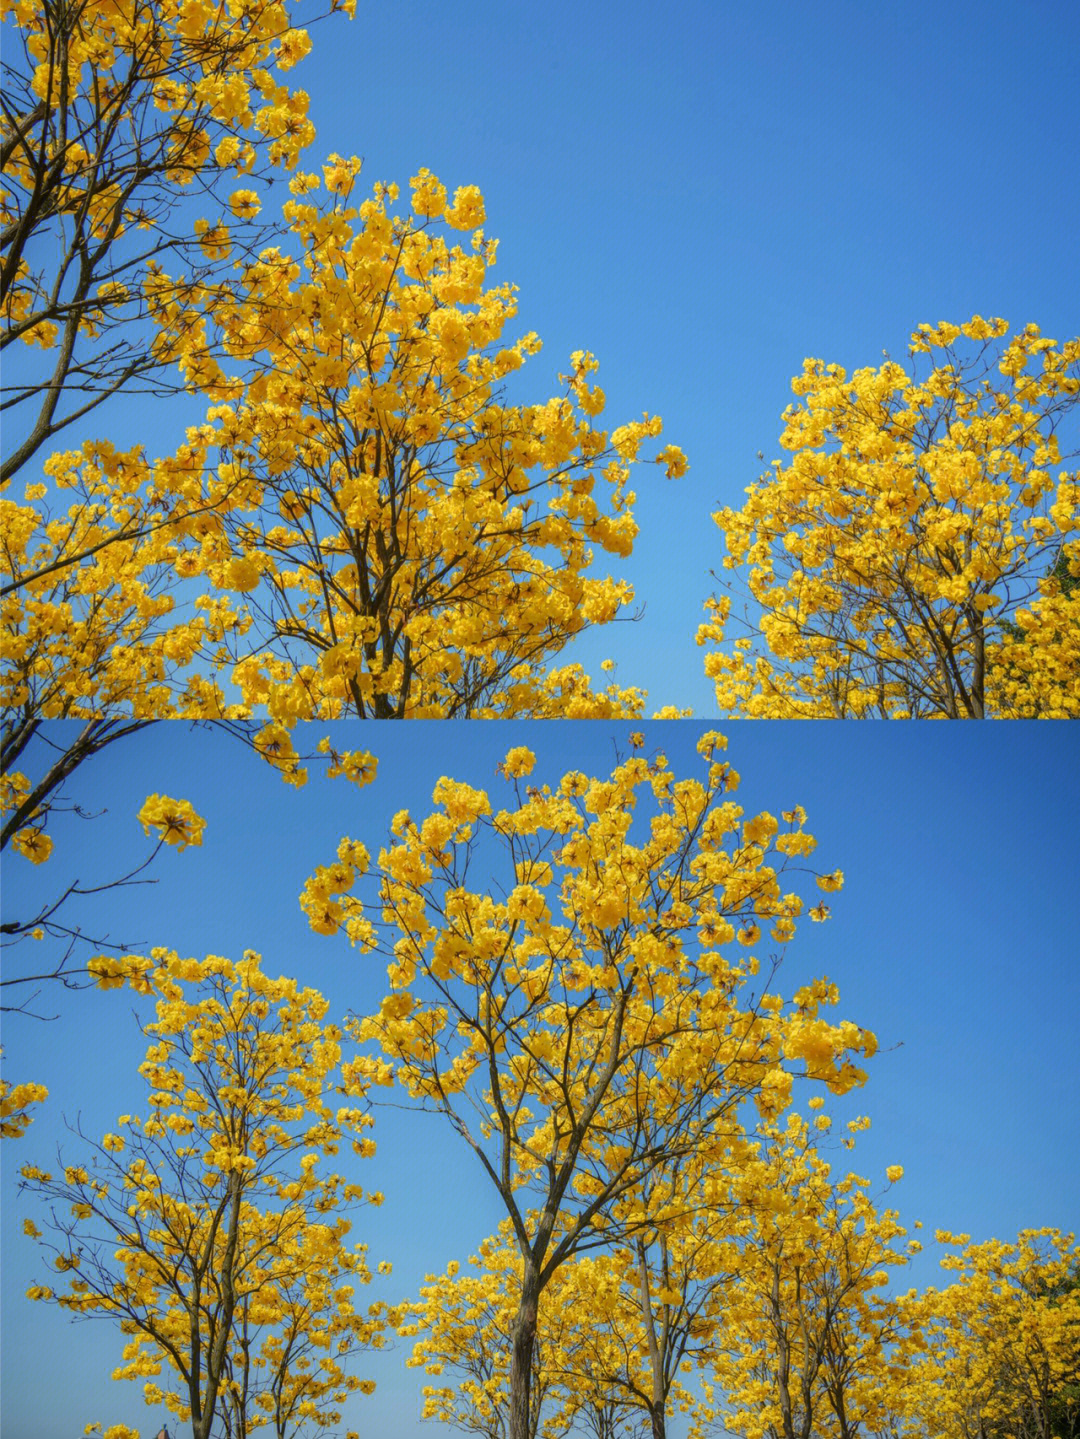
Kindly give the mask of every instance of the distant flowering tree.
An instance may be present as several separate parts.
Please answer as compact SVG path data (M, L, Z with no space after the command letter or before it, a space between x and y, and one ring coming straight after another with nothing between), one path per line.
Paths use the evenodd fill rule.
M951 1251L940 1262L953 1277L953 1283L907 1296L902 1306L910 1334L900 1370L900 1401L911 1431L936 1439L1005 1434L1021 1439L1048 1439L1075 1434L1080 1426L1080 1395L1076 1381L1080 1368L1080 1253L1074 1235L1050 1228L1023 1230L1014 1242L995 1240L972 1244L967 1236L938 1231L936 1238Z
M375 1385L347 1372L344 1357L357 1348L380 1343L381 1323L356 1313L352 1287L370 1278L363 1246L349 1247L347 1208L382 1199L318 1168L348 1138L357 1154L371 1155L370 1118L358 1108L331 1108L326 1097L340 1055L339 1030L325 1023L326 1000L288 979L269 979L250 950L238 964L212 955L202 962L158 950L148 957L96 963L104 987L125 983L157 998L156 1019L143 1030L152 1042L140 1070L148 1090L145 1116L124 1115L96 1145L83 1138L86 1158L55 1173L25 1164L22 1187L51 1203L45 1235L28 1219L23 1227L48 1250L69 1288L33 1285L28 1297L57 1303L74 1315L105 1315L118 1322L128 1341L117 1378L144 1380L147 1403L167 1406L197 1439L210 1439L216 1420L235 1438L267 1426L276 1439L293 1439L308 1427L338 1422L338 1404L353 1391L371 1392ZM163 1368L172 1372L178 1387L158 1385Z
M816 1142L831 1124L828 1116L791 1114L766 1125L751 1154L725 1178L739 1207L733 1238L738 1254L730 1282L719 1291L715 1350L710 1379L725 1400L729 1431L746 1439L808 1439L821 1433L846 1439L891 1433L898 1409L894 1385L894 1345L901 1328L895 1298L882 1291L893 1269L922 1247L916 1239L902 1245L906 1235L895 1209L876 1207L868 1192L870 1181L851 1172L840 1179ZM890 1185L903 1178L902 1167L890 1165L885 1174ZM848 1124L853 1134L870 1122L859 1118ZM812 1115L821 1097L809 1099Z
M804 901L781 888L780 866L814 849L801 809L785 812L786 829L769 813L740 822L742 810L728 798L739 777L715 756L725 740L710 734L701 740L705 779L677 780L664 758L630 757L603 780L571 771L553 788L525 783L536 761L524 746L510 751L502 768L513 792L505 809L495 809L487 793L444 777L435 788L435 811L418 823L403 811L393 822L394 842L380 854L378 891L369 904L353 892L370 864L364 846L344 839L335 862L315 871L301 900L314 929L325 934L342 928L362 948L387 950L391 989L378 1010L349 1026L357 1041L378 1047L347 1066L356 1083L397 1083L419 1107L443 1113L474 1154L503 1203L523 1265L510 1341L508 1439L529 1439L532 1360L543 1295L561 1267L581 1251L656 1227L647 1199L649 1178L713 1141L748 1099L768 1114L785 1109L795 1071L844 1091L864 1078L853 1058L874 1052L874 1037L850 1022L829 1024L810 990L788 1006L779 995L752 996L753 950L767 924L776 944L791 939ZM504 857L504 874L474 888L472 865L490 844ZM630 832L638 801L653 802L657 812L639 841ZM838 871L817 881L827 890L840 888Z
M733 596L714 597L699 635L721 711L753 717L1080 717L1080 565L1080 483L1058 438L1064 419L1080 402L1080 338L1058 344L1030 324L1005 343L1007 323L976 317L964 325L921 326L912 336L912 355L934 355L933 368L921 376L892 361L848 375L841 367L809 359L792 385L798 401L785 412L781 443L792 455L749 489L745 507L714 515L727 544L724 568L743 572L749 599L762 617L726 648Z

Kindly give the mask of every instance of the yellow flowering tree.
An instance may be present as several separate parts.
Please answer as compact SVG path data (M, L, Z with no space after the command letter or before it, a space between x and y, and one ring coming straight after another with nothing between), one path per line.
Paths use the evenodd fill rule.
M573 635L622 615L633 597L627 582L588 573L594 553L628 556L635 537L631 467L662 424L650 417L608 431L597 424L605 403L589 353L574 353L560 393L538 404L509 403L503 384L541 345L535 334L506 338L517 304L514 286L487 283L498 243L483 235L484 201L475 186L461 187L451 202L441 182L424 170L412 180L412 213L395 213L396 186L378 184L368 199L355 196L359 161L333 156L320 175L300 174L292 181L286 242L243 267L232 295L212 311L225 349L247 380L204 385L219 401L195 439L204 465L217 464L208 490L219 503L213 515L194 519L175 567L210 582L210 593L244 619L216 638L236 659L230 675L248 715L268 710L274 718L596 715L638 713L645 698L637 691L594 693L578 667L548 668ZM687 468L681 452L669 444L652 456L671 477Z
M6 481L59 432L121 390L159 391L170 383L161 369L179 359L191 378L208 362L206 329L195 311L218 282L218 273L233 244L245 249L257 238L243 222L257 213L242 190L227 210L228 189L242 178L294 166L301 148L313 139L305 92L289 89L281 78L311 49L307 31L293 26L291 5L279 0L250 5L194 5L177 0L81 0L60 6L51 0L5 0L4 97L0 142L3 200L0 209L0 347L20 342L43 351L41 365L20 362L4 398L25 429L4 458L0 479ZM131 504L124 533L134 534L161 519L161 506ZM220 209L193 230L184 205L195 190ZM175 280L164 267L182 267Z
M715 598L699 635L721 711L754 717L1074 717L1080 714L1080 594L1061 578L1080 576L1080 485L1058 438L1063 419L1080 397L1080 339L1054 342L1032 325L1007 339L1007 323L976 317L964 325L922 326L912 337L912 356L930 356L925 375L892 361L848 375L841 367L810 359L792 385L798 401L785 412L781 443L792 456L751 487L742 510L722 509L714 517L727 542L724 566L745 576L749 599L762 615L746 636L729 643L732 597Z
M850 1022L830 1024L810 990L790 1003L753 987L763 925L781 946L793 935L804 901L780 883L783 867L813 851L802 810L747 819L730 797L739 776L715 756L723 737L701 739L704 778L677 780L664 757L632 756L602 780L571 772L553 787L526 783L535 759L524 747L509 752L502 770L511 791L507 808L495 809L486 793L444 777L435 789L435 811L418 823L403 811L393 822L393 842L379 856L378 892L365 904L362 883L369 861L364 846L344 839L335 862L314 873L301 899L314 929L327 934L342 929L363 948L388 951L390 990L378 1011L351 1024L355 1039L382 1052L362 1055L348 1067L354 1082L398 1084L413 1104L442 1113L470 1148L504 1205L522 1261L522 1279L511 1337L509 1439L527 1439L532 1355L543 1292L564 1263L583 1250L655 1227L665 1216L646 1202L649 1177L719 1138L747 1099L771 1114L787 1106L793 1072L803 1072L841 1092L863 1078L852 1057L873 1052L874 1038ZM478 888L471 876L480 854L503 868ZM632 830L638 802L654 811Z
M802 1439L826 1433L844 1439L887 1432L898 1410L887 1383L892 1344L899 1330L894 1301L880 1292L892 1269L920 1248L918 1241L899 1247L906 1234L894 1209L876 1209L868 1193L869 1181L853 1173L837 1180L815 1142L831 1121L819 1112L813 1123L793 1112L784 1123L766 1124L756 1152L727 1177L740 1204L733 1236L740 1253L731 1284L723 1290L713 1377L727 1407L726 1426L744 1439ZM897 1165L886 1172L891 1184L903 1176ZM849 1126L855 1132L867 1124L858 1119Z
M129 958L121 975L109 961L98 962L99 981L105 988L128 981L139 992L157 996L156 1017L144 1030L151 1042L140 1071L148 1090L145 1116L126 1115L96 1145L86 1140L86 1158L55 1173L24 1165L22 1187L51 1203L46 1235L29 1219L24 1227L51 1255L68 1288L34 1285L28 1297L57 1303L75 1316L104 1315L116 1320L129 1340L115 1377L145 1381L145 1399L191 1425L193 1439L210 1439L217 1414L234 1436L266 1427L279 1439L291 1439L306 1426L338 1422L337 1407L348 1393L374 1387L345 1371L350 1350L377 1342L381 1325L356 1313L352 1287L369 1279L364 1247L350 1247L348 1209L373 1196L319 1167L347 1139L361 1156L373 1153L369 1117L358 1108L332 1108L333 1076L340 1057L340 1031L325 1022L327 1003L316 991L266 976L250 950L237 964L213 955L200 962L157 949L146 958ZM164 1369L175 1377L176 1385L156 1382Z
M499 1234L483 1242L464 1270L454 1260L442 1274L428 1274L416 1298L395 1308L398 1336L416 1339L408 1363L437 1381L424 1385L422 1419L435 1419L487 1439L506 1439L509 1403L508 1373L511 1338L521 1278L521 1257L507 1220L500 1225ZM552 1281L552 1301L540 1316L530 1390L529 1439L558 1439L570 1428L570 1419L558 1409L558 1387L564 1362L564 1331L573 1325L564 1282L571 1266L564 1266Z
M1043 1439L1075 1433L1080 1414L1076 1377L1080 1370L1080 1288L1077 1284L1078 1251L1074 1235L1047 1228L1022 1231L1014 1243L993 1240L972 1244L967 1236L938 1231L937 1239L952 1251L940 1263L956 1277L949 1286L906 1296L903 1313L910 1332L904 1348L901 1392L905 1432L935 1439L982 1439L988 1435L1026 1439Z

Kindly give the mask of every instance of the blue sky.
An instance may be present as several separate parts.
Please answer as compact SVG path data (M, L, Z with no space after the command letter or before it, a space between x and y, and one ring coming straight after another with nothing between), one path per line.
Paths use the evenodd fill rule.
M710 515L720 505L735 505L774 455L792 379L809 355L855 368L880 363L883 348L904 361L910 332L921 322L995 314L1059 337L1080 333L1080 292L1065 256L1080 221L1072 140L1080 10L1068 4L869 5L849 0L820 5L701 3L476 3L464 8L421 0L374 6L361 3L352 30L328 25L306 75L320 145L363 155L369 179L406 181L423 164L452 187L475 182L487 197L488 233L501 238L495 278L519 285L521 329L538 331L545 347L524 371L544 395L574 348L594 351L612 425L648 412L664 416L665 437L685 448L692 470L676 484L642 465L635 483L641 537L621 572L633 581L646 613L638 625L593 631L574 651L589 668L614 655L620 681L648 687L651 706L676 702L705 717L716 709L693 637L723 551Z
M477 184L487 198L487 233L501 240L493 280L519 286L519 331L536 330L545 346L518 378L523 397L546 398L576 348L596 353L612 426L649 412L663 415L666 438L684 447L692 468L678 483L643 465L635 481L641 538L620 571L634 583L644 618L584 635L571 651L597 677L601 658L616 657L619 681L648 688L651 709L668 702L714 714L713 694L693 639L723 543L709 516L719 505L735 505L774 456L792 378L811 355L852 368L880 363L883 348L903 362L910 333L920 323L997 314L1060 339L1080 333L1080 297L1072 257L1080 212L1075 176L1075 57L1080 47L1080 9L1065 0L1026 6L988 0L884 6L842 0L811 6L775 0L743 5L694 0L667 6L551 0L541 6L480 0L463 7L429 0L359 0L355 22L339 16L312 27L313 52L290 78L310 93L317 133L310 168L332 151L365 157L364 183L407 180L425 165L449 185ZM172 448L202 407L116 400L98 414L90 429L157 454Z
M823 973L840 986L839 1014L876 1031L881 1045L865 1089L832 1107L838 1119L869 1113L874 1125L861 1139L852 1166L883 1190L885 1165L900 1163L907 1173L890 1197L905 1218L983 1238L1013 1236L1021 1227L1076 1224L1080 1171L1075 1142L1080 1071L1074 1033L1080 990L1076 967L1075 826L1080 794L1073 733L1065 726L773 723L730 727L729 759L743 777L738 799L748 813L805 805L819 869L846 872L829 925L803 925L783 961L781 993ZM535 780L557 780L567 768L606 773L632 725L471 723L365 727L380 760L379 779L365 790L317 777L293 791L227 735L182 726L155 726L89 762L73 794L97 819L66 818L55 827L55 856L36 870L15 857L5 868L5 910L12 916L75 876L87 883L111 877L147 852L136 812L150 791L189 799L208 822L202 849L162 852L153 869L157 884L112 892L79 916L134 944L165 944L187 954L261 952L268 971L290 974L328 995L334 1015L375 1005L384 992L383 962L311 933L295 899L314 866L330 860L343 833L378 848L397 809L427 814L434 782L445 772L479 786L496 786L495 767L510 746L528 742L539 755ZM33 1204L12 1194L17 1164L53 1161L66 1116L101 1134L138 1101L136 1067L143 1055L129 994L95 992L42 996L38 1006L61 1017L44 1024L11 1017L4 1027L7 1074L47 1083L52 1100L24 1140L4 1145L4 1433L12 1439L69 1439L89 1420L125 1421L153 1434L162 1417L144 1408L137 1386L110 1383L121 1342L106 1321L84 1323L76 1332L59 1312L21 1298L40 1274L35 1247L17 1232ZM474 1160L437 1118L385 1110L376 1119L377 1157L360 1165L362 1182L387 1194L384 1207L359 1214L355 1235L395 1268L369 1295L399 1300L451 1258L464 1259L499 1221L497 1202ZM363 1434L419 1435L416 1374L404 1368L406 1344L359 1366L379 1387L354 1415ZM700 773L697 723L647 725L648 749L664 749L678 775ZM63 1354L64 1385L42 1393L42 1355ZM938 1283L933 1245L901 1283ZM334 737L356 743L356 729L337 726Z
M554 392L571 350L595 352L611 424L657 412L692 464L679 483L644 467L635 483L642 534L624 572L646 607L641 623L588 634L572 652L594 672L601 657L619 657L618 679L708 717L714 706L693 636L722 546L709 512L736 503L776 450L790 379L808 355L854 367L904 355L917 323L997 314L1060 338L1080 332L1073 254L1080 218L1075 177L1075 70L1080 12L1073 3L833 4L516 4L359 0L357 19L315 26L313 54L293 75L310 93L318 135L310 166L332 151L365 156L365 179L406 182L424 165L450 186L478 184L500 249L494 279L520 286L519 328L545 340L521 379L536 399ZM1080 808L1075 736L1060 726L732 726L746 810L805 804L822 866L847 873L830 925L801 929L785 965L787 987L824 971L841 986L840 1013L876 1030L882 1044L867 1087L846 1109L874 1117L855 1154L861 1173L906 1166L896 1199L905 1217L983 1237L1078 1220L1076 818ZM376 848L397 808L423 809L441 772L484 785L511 744L532 743L545 776L606 766L630 726L415 725L368 730L382 767L376 785L359 793L339 781L292 791L224 736L181 727L152 729L87 765L75 797L100 819L56 826L57 854L42 870L5 862L5 908L16 915L46 881L108 878L146 850L134 813L150 791L189 798L209 822L203 849L159 857L156 886L113 892L89 916L116 936L199 955L261 949L267 967L323 989L337 1009L362 1008L382 995L381 966L309 931L295 896L345 832ZM13 1166L53 1154L63 1113L103 1130L130 1104L142 1048L127 995L59 995L52 1024L5 1023L8 1074L47 1082L54 1098L25 1141L3 1147L4 1432L8 1439L72 1439L90 1419L158 1427L135 1387L110 1383L120 1341L106 1323L80 1326L20 1297L35 1275L33 1247L17 1233L27 1206L13 1196ZM383 1115L367 1179L388 1197L356 1230L396 1271L371 1297L410 1295L425 1272L467 1255L500 1216L468 1158L432 1118ZM362 1433L413 1439L418 1384L401 1349L366 1368L380 1388L355 1414ZM201 409L116 400L87 431L164 454ZM697 725L648 727L649 742L694 773ZM936 1281L932 1254L910 1280Z

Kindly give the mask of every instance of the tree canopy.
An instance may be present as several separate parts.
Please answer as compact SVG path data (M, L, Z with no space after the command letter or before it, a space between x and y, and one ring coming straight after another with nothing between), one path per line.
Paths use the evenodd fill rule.
M912 359L929 356L932 366L924 376L893 361L849 375L841 366L808 359L792 386L798 400L784 412L781 444L792 454L749 489L746 506L714 514L727 546L724 568L742 573L752 606L746 635L729 640L737 594L715 597L698 636L722 712L765 718L925 717L930 718L1080 716L1080 601L1065 577L1080 575L1080 485L1059 439L1080 398L1080 340L1054 341L1030 324L1009 339L1006 321L976 317L966 324L923 325L912 336Z

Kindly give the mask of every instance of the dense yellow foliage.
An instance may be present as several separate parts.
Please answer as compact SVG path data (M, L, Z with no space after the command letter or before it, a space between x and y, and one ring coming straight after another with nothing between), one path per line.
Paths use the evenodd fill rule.
M908 1334L903 1345L904 1373L899 1388L906 1433L937 1439L980 1439L989 1433L1025 1439L1044 1439L1047 1435L1073 1431L1080 1417L1080 1268L1075 1236L1045 1228L1021 1231L1015 1243L997 1240L971 1244L968 1237L939 1232L936 1239L954 1251L940 1262L956 1279L945 1288L907 1296L901 1308Z
M307 31L294 27L287 0L213 5L182 0L86 0L63 6L37 0L4 0L4 115L0 130L2 257L0 261L0 309L4 346L17 341L46 351L36 366L26 357L9 400L25 430L5 456L1 477L6 481L64 427L119 391L169 384L160 367L174 359L167 338L141 323L168 302L191 312L217 285L211 260L229 251L222 223L213 226L219 255L209 256L208 236L180 217L183 199L195 189L220 205L239 177L295 166L299 152L314 139L306 94L281 80L311 49ZM242 248L257 239L252 227L241 223L234 238ZM196 317L188 345L206 344L206 331ZM251 214L233 202L232 215Z
M965 325L922 326L912 337L912 354L930 354L935 366L922 378L893 361L849 375L840 367L809 359L792 387L799 400L785 412L781 443L793 456L749 489L746 506L714 515L728 546L725 567L742 571L761 621L729 645L732 598L711 600L709 622L698 631L721 710L753 717L1075 717L1080 715L1080 593L1072 582L1080 575L1080 482L1064 465L1057 427L1080 395L1080 339L1058 344L1031 325L1008 340L1005 321L975 318Z
M39 0L4 0L13 43L4 54L2 343L27 342L41 362L22 361L12 402L21 429L3 464L6 484L57 434L113 395L172 386L210 399L207 421L164 457L97 438L48 454L21 496L1 500L5 705L29 717L256 718L283 727L309 717L434 715L608 715L640 713L645 697L636 689L595 691L578 665L551 666L571 636L624 614L633 596L628 583L591 566L594 554L624 559L634 542L632 463L661 430L656 416L600 430L605 401L588 352L574 352L558 393L537 403L509 402L505 390L539 338L504 333L516 310L514 286L488 284L498 242L484 235L485 203L474 185L448 191L424 168L411 181L411 205L395 213L396 184L357 193L358 160L331 154L318 172L294 172L284 208L265 206L275 174L293 171L314 138L306 94L286 83L312 44L286 0L206 4L84 0L60 10ZM670 444L652 454L670 477L686 471L683 454ZM327 5L352 14L355 0Z
M739 1259L718 1300L721 1313L712 1379L730 1413L729 1427L745 1439L803 1439L826 1434L848 1439L861 1432L887 1432L895 1407L885 1389L889 1373L888 1343L896 1336L895 1307L884 1289L891 1269L919 1249L918 1240L899 1246L906 1233L895 1209L878 1210L869 1195L870 1181L854 1172L837 1179L817 1142L829 1131L830 1121L810 1100L811 1117L791 1113L784 1124L766 1125L751 1155L729 1176L736 1220L732 1226ZM903 1176L898 1165L886 1173L891 1183ZM853 1135L869 1121L855 1120L848 1125Z
M831 1022L823 1012L839 998L826 980L804 987L791 1000L752 988L759 941L783 947L795 934L805 901L785 884L787 866L803 868L815 845L800 808L746 817L732 797L740 776L719 757L724 737L708 733L699 740L703 777L677 779L664 756L631 755L602 779L571 771L551 786L532 782L535 756L519 745L504 760L505 802L467 784L443 777L433 793L434 811L418 821L402 810L392 822L393 841L379 854L377 890L365 901L369 851L349 837L307 883L301 900L314 930L388 953L390 989L377 1011L350 1023L350 1033L367 1048L345 1071L356 1084L398 1084L415 1104L444 1113L498 1191L523 1265L509 1371L508 1433L523 1439L528 1429L530 1368L540 1299L563 1265L582 1250L652 1234L686 1202L669 1169L724 1144L744 1103L771 1117L787 1108L796 1074L843 1093L865 1078L856 1061L875 1052L875 1037L850 1021ZM500 871L478 888L471 876L478 854L500 857ZM827 891L840 888L842 875L820 877Z
M192 384L218 401L175 454L151 465L141 449L120 453L105 441L52 455L45 467L52 486L30 485L22 503L4 499L7 652L4 703L46 717L259 718L284 728L310 718L482 715L601 716L640 714L645 696L638 690L594 691L579 667L550 665L573 635L621 616L633 597L628 583L589 571L597 552L625 558L635 539L631 467L662 426L653 416L606 431L595 424L605 405L590 354L575 352L560 393L540 404L508 404L501 383L541 344L533 333L508 341L503 330L517 310L513 286L484 286L496 246L476 229L466 249L441 233L484 218L480 194L467 186L450 206L433 176L415 177L412 216L392 213L396 187L376 186L373 198L352 201L358 162L337 161L326 168L326 202L312 202L320 177L296 175L282 245L263 250L207 308L234 374L228 376L181 314L166 307L158 322L178 330L176 357ZM687 468L680 450L668 444L653 456L673 478Z
M81 1163L66 1164L59 1173L24 1165L23 1184L52 1202L48 1237L28 1221L27 1232L42 1243L68 1288L34 1285L29 1298L55 1301L74 1315L111 1314L129 1339L114 1378L143 1381L147 1404L165 1407L199 1439L208 1439L217 1414L233 1435L268 1428L280 1439L307 1423L333 1424L346 1395L374 1387L348 1371L346 1358L355 1347L380 1343L381 1323L360 1316L351 1304L355 1284L370 1280L364 1246L348 1246L349 1208L382 1198L319 1168L346 1141L361 1157L373 1153L369 1117L358 1108L331 1106L332 1076L340 1057L340 1030L324 1021L328 1004L316 991L265 975L253 951L236 963L213 955L200 962L157 949L149 955L94 965L104 987L128 980L138 992L156 996L156 1019L143 1030L151 1042L139 1071L148 1091L146 1113L122 1115ZM174 1377L166 1386L155 1382L165 1369Z
M625 558L634 542L630 469L661 423L650 417L609 431L595 423L605 407L590 354L574 353L560 393L539 404L508 404L502 383L541 347L536 334L505 335L517 308L514 286L488 284L497 242L484 237L484 202L475 187L460 188L451 202L435 177L423 171L412 180L412 214L394 213L397 186L376 185L369 199L354 195L359 162L334 156L319 174L298 174L286 212L289 240L243 268L234 297L214 310L227 355L251 373L243 385L207 378L203 387L220 398L196 440L217 452L217 525L196 521L175 565L186 575L202 574L246 618L223 635L245 711L283 720L320 716L605 715L639 712L644 698L636 692L593 695L579 670L546 668L574 633L618 617L633 596L627 583L586 573L595 551ZM671 477L686 469L681 452L669 445L655 456Z

